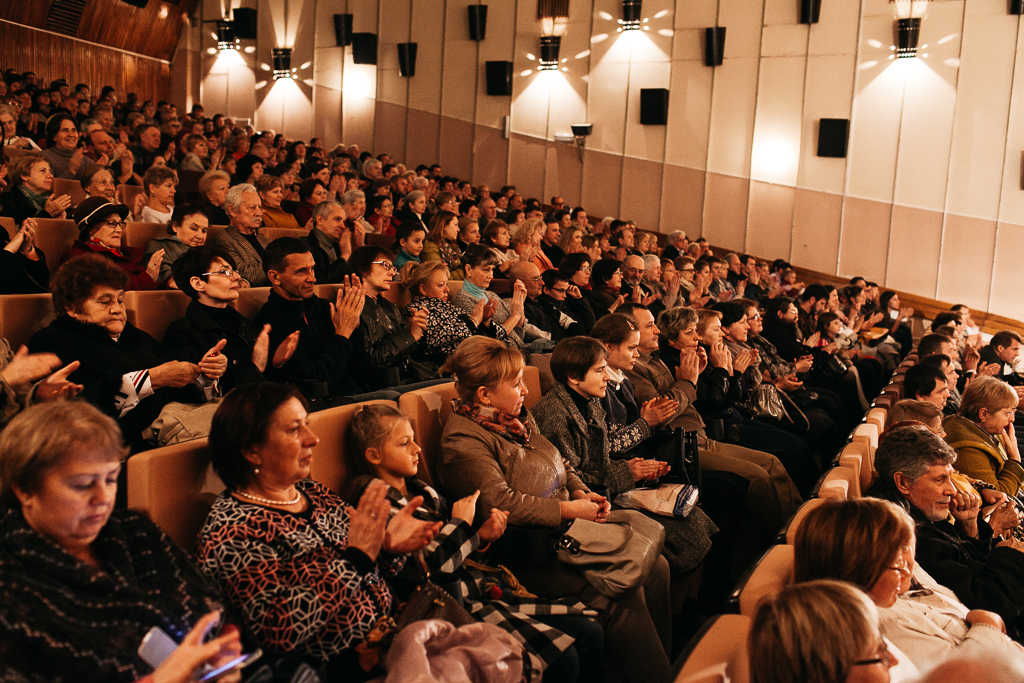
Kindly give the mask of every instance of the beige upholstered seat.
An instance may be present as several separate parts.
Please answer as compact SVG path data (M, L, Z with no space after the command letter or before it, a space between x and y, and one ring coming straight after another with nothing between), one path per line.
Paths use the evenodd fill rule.
M826 473L818 490L818 498L846 500L859 497L859 473L850 467L838 466L833 468Z
M753 618L756 608L764 598L775 594L792 582L794 559L794 547L790 545L774 545L769 548L738 584L730 600L738 603L739 610L742 615Z
M301 238L307 235L307 231L299 229L300 230L285 228L268 227L264 228L261 228L259 232L260 236L265 238L270 241L282 237L294 237Z
M152 239L169 237L171 233L168 233L167 224L163 223L137 222L128 222L123 233L122 242L124 246L136 248L144 248Z
M696 636L697 642L691 643L681 656L686 657L673 683L747 683L749 679L749 659L747 653L747 640L751 623L747 616L726 614L713 618L709 626Z
M51 275L58 269L62 258L71 248L79 233L72 220L58 219L48 219L38 218L35 241L36 246L44 252Z
M839 464L858 473L858 497L871 485L873 474L873 459L869 454L868 445L862 442L851 442L844 447L839 456Z
M271 289L270 287L261 287L259 288L244 288L239 291L239 298L231 305L240 313L251 320L257 315L262 307L266 302L269 296Z
M130 291L125 293L125 303L128 320L135 326L151 335L158 340L162 340L167 327L174 321L184 317L186 308L191 301L188 296L177 290L156 290L152 291Z
M71 206L75 207L88 196L80 181L76 179L71 179L53 178L52 195L58 197L65 194L69 196L71 200Z
M0 295L0 336L8 341L13 349L17 350L20 345L27 344L31 336L37 331L48 325L56 317L52 305L51 295L47 293L41 294Z
M798 508L785 527L783 531L786 543L792 545L794 542L796 532L802 522L808 513L825 502L823 499L815 498L806 501Z
M309 418L309 428L319 437L319 444L315 447L311 469L311 478L337 493L341 494L347 475L345 466L344 449L345 436L352 417L360 408L367 405L384 404L396 405L389 401L372 401L333 408L311 414ZM354 506L359 501L347 501Z

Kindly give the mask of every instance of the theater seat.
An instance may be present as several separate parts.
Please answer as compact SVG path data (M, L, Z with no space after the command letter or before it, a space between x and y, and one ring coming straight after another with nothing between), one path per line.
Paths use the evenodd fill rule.
M887 416L887 410L879 407L874 407L868 411L866 418L867 422L875 425L881 434L884 429Z
M874 457L874 452L878 445L879 431L875 424L862 423L854 429L851 439L852 441L864 443L868 448L868 460L873 463Z
M167 225L163 223L128 222L123 233L122 243L128 247L139 248L143 248L148 244L150 240L157 238L165 238L170 236Z
M860 497L858 473L852 467L838 466L829 470L823 477L817 493L819 498L827 499L848 500Z
M46 219L40 218L36 219L37 225L35 244L44 252L51 275L55 273L59 266L62 258L71 248L79 233L73 220L57 219Z
M314 288L314 292L317 297L324 299L332 303L336 302L337 298L337 292L342 288L342 284L317 284Z
M410 302L412 297L411 292L406 289L400 282L394 281L388 291L383 293L384 298L397 306L400 310L404 310Z
M749 660L747 652L747 642L751 621L746 615L722 614L708 620L691 640L679 657L674 683L747 683L749 679Z
M413 427L418 445L424 450L420 463L418 476L429 483L436 482L435 469L440 461L441 438L445 422L452 411L451 402L457 396L453 382L429 387L400 395L398 403L399 408L409 419ZM529 393L524 402L528 409L533 407L541 397L539 373L535 367L527 366L524 372L524 381Z
M71 200L71 208L75 207L88 196L80 181L75 179L70 179L54 178L52 189L53 196L58 197L65 194L69 196Z
M53 309L51 295L47 293L38 294L0 295L0 336L9 342L12 349L16 351L21 345L27 344L31 336L37 331L48 325L56 317Z
M773 595L792 582L794 558L794 547L790 545L774 545L769 548L738 582L728 601L729 607L745 616L753 618L756 608L764 598Z
M145 193L143 187L131 185L118 185L115 190L115 202L127 205L130 211L134 209L134 204L136 197Z
M207 451L207 439L200 439L143 452L133 456L127 462L128 507L146 514L177 543L190 553L194 550L197 536L216 497L225 487L212 469Z
M851 442L844 447L839 456L839 465L853 470L858 473L858 497L872 484L873 472L873 460L869 457L867 444L860 442Z
M240 313L251 320L256 316L269 297L271 287L262 287L258 288L244 288L239 290L239 298L231 305Z
M272 241L281 237L293 237L300 238L305 237L308 233L307 231L299 229L299 230L294 229L271 227L267 227L265 228L261 228L259 232L260 236Z
M314 449L314 454L311 466L311 478L327 487L340 495L347 476L344 454L345 435L352 417L362 406L384 404L395 406L392 401L369 401L320 411L309 415L309 428L319 437L319 443ZM354 506L359 501L347 501Z
M797 510L786 524L779 536L779 542L791 545L794 543L796 531L808 513L825 502L822 498L813 498L804 502Z
M387 235L375 233L367 233L364 238L364 244L367 246L381 247L390 250L394 245L396 240L394 235Z
M13 237L16 233L18 229L17 225L13 218L0 216L0 227L3 227L8 233L9 237Z
M157 290L153 291L130 291L125 293L125 304L128 319L133 325L146 332L159 341L163 339L167 327L174 321L184 317L186 309L191 300L183 293L177 290Z

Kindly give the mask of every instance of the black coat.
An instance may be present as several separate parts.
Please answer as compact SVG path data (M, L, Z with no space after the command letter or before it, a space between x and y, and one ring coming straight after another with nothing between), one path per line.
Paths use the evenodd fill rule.
M328 253L321 245L314 232L315 229L302 238L308 245L315 262L314 270L317 283L324 284L338 284L342 283L345 275L350 274L346 259L339 256L332 262Z
M569 296L563 304L563 308L567 314L575 320L581 327L583 331L582 334L589 335L597 320L595 313L587 296L589 290L581 290L582 295L579 299Z
M381 295L376 298L367 297L360 319L360 324L356 334L359 341L354 341L361 362L354 364L353 371L361 385L371 391L397 386L411 379L408 369L408 362L419 344L405 326L402 314L395 305Z
M564 304L544 293L533 299L527 298L523 308L528 320L531 324L551 334L552 341L557 342L567 337L583 335L588 333L577 321L566 327L562 327L560 320ZM567 311L567 316L572 317Z
M19 227L26 218L54 218L44 209L37 210L21 190L16 185L8 191L0 194L0 215L12 218ZM57 218L64 218L67 216L57 216Z
M223 309L208 307L193 299L189 304L184 317L171 323L164 336L164 343L179 360L198 363L206 353L222 339L228 341L222 352L228 359L228 367L220 382L224 392L245 384L263 381L263 375L252 361L253 344L261 328L255 328L249 320L230 306ZM267 355L272 359L274 351L272 346Z
M786 361L793 362L810 353L810 349L802 344L797 340L797 330L795 324L785 323L773 316L770 315L766 317L761 335L775 346L780 357Z
M44 254L37 246L34 250L40 259L35 262L20 253L12 253L2 249L11 239L5 230L0 229L0 294L18 294L45 293L49 291L49 273Z

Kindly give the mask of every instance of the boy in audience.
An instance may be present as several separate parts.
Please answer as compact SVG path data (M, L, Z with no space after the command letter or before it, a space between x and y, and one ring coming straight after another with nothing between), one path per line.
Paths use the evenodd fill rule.
M395 271L399 273L407 262L421 263L420 254L423 250L426 234L422 224L416 221L404 221L396 231L396 240L399 246L399 250L394 260Z

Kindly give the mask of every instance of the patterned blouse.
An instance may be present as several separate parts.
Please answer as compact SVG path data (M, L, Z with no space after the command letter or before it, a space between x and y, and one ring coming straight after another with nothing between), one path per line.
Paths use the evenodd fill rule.
M409 308L425 308L428 312L428 324L423 337L414 353L418 360L434 361L441 366L455 351L461 342L479 332L506 342L509 338L503 326L491 323L487 328L478 329L466 312L446 300L418 295L412 299Z
M344 501L325 487L308 479L296 483L296 488L309 499L310 507L306 513L292 513L238 501L225 492L217 499L200 534L196 557L202 570L217 583L264 649L275 654L298 651L324 660L361 643L379 617L390 614L395 606L391 590L382 577L400 571L405 559L381 552L376 563L347 543L348 519Z

